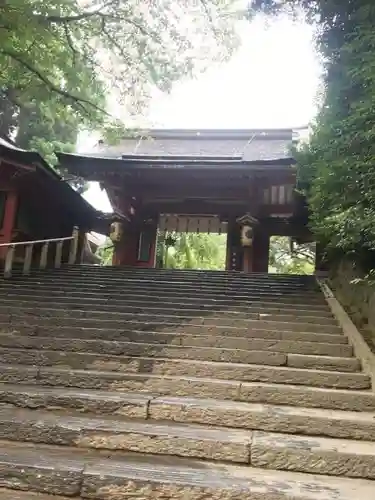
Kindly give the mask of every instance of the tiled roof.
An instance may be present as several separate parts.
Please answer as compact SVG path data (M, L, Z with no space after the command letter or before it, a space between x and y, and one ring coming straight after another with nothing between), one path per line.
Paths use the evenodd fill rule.
M254 130L225 131L221 130L211 131L197 131L193 130L173 131L168 130L164 131L157 130L148 132L135 132L128 138L123 139L120 143L114 146L108 146L101 142L96 148L95 153L100 156L116 158L133 155L142 156L165 156L221 157L239 157L246 161L257 161L285 159L291 157L290 148L292 144L292 130L268 130L264 131Z

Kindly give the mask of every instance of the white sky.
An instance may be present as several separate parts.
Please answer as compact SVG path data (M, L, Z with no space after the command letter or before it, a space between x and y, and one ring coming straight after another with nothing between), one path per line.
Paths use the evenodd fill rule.
M219 66L213 67L195 79L176 84L168 96L156 92L150 104L147 120L150 127L185 128L277 128L306 126L314 116L316 111L315 98L319 83L320 65L313 48L313 36L311 28L301 23L296 25L286 18L267 26L263 19L257 18L251 23L245 22L238 24L242 39L242 44L231 60ZM99 210L110 211L110 205L106 194L94 184L84 197ZM98 138L91 137L84 140L79 146L80 151L88 152ZM144 124L144 118L139 122Z

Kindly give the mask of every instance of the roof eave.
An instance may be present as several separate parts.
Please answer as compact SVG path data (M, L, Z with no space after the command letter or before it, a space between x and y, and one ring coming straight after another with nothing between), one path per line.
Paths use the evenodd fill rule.
M187 168L192 169L200 168L207 169L230 168L247 169L250 167L271 167L290 166L294 164L296 159L289 157L251 161L244 160L239 157L214 157L210 158L190 157L177 158L159 157L135 157L128 156L121 158L108 158L62 153L57 154L62 166L75 175L86 175L94 170L98 168L104 172L115 168L117 170L127 170L168 169L174 170L177 168L183 169Z

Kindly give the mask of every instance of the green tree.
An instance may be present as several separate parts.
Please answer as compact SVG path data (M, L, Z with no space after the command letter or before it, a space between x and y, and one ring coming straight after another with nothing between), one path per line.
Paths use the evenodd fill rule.
M98 256L101 260L101 265L105 266L109 266L112 265L113 252L114 248L113 242L108 238L107 238L103 245L99 246L96 252L96 256Z
M74 152L79 130L79 121L77 115L68 112L62 120L60 116L54 116L43 110L43 105L36 102L20 109L19 108L17 119L18 123L18 127L16 139L17 145L24 149L29 149L39 151L43 156L51 165L55 165L56 161L55 152L57 151Z
M324 62L323 88L320 111L312 127L312 134L308 143L296 152L300 188L307 194L311 212L311 226L320 241L325 244L328 254L349 256L371 267L375 248L375 99L373 89L375 85L375 33L373 29L375 18L375 6L372 0L354 0L350 1L334 0L255 0L254 8L266 12L278 12L282 9L291 8L297 13L303 11L308 19L317 23L316 40Z
M232 47L231 26L232 9L230 0L204 0L196 2L191 0L163 0L143 3L137 0L8 0L0 4L0 134L7 137L20 126L20 142L45 154L50 160L53 148L61 149L70 148L78 127L104 128L109 134L124 127L107 113L109 97L115 98L119 104L125 104L130 111L138 110L146 103L152 86L168 91L172 82L197 70L203 70L207 61L220 60L228 55ZM26 130L24 123L32 123L33 135Z
M300 245L292 244L290 238L286 237L274 236L270 238L269 267L270 272L286 274L313 274L315 267L315 249L313 244L306 244Z
M169 248L167 257L166 259L164 246L164 239L159 247L160 254L164 249L164 259L163 264L167 263L167 268L191 269L205 269L216 270L225 269L226 243L226 235L199 233L177 233L173 235L175 241L175 245Z

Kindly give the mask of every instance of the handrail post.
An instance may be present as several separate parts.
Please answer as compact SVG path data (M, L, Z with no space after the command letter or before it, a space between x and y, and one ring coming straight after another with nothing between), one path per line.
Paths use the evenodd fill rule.
M64 241L61 241L56 244L56 247L55 262L54 264L55 268L59 268L61 267L62 259L63 247Z
M79 255L79 264L81 264L83 263L86 250L86 248L88 245L88 241L86 233L84 233L79 236L81 236L80 241L81 239L81 247Z
M76 225L73 229L72 238L70 249L68 264L71 265L75 264L76 262L78 248L79 236L79 229Z
M13 262L15 250L15 246L13 245L9 245L7 250L5 262L4 271L4 277L6 278L10 278L12 274Z
M23 275L29 275L30 273L31 266L32 262L32 257L34 244L31 244L26 247L25 254L23 269Z
M49 247L49 243L47 242L43 244L41 252L40 263L40 269L44 269L47 267L48 251Z

